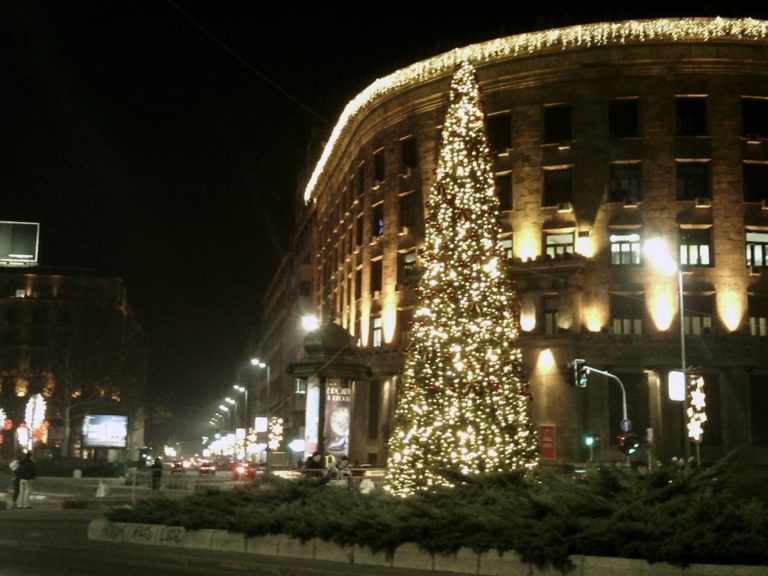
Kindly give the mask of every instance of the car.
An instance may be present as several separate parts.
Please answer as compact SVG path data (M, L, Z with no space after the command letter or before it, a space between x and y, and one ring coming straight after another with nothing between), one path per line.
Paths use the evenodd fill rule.
M172 475L174 473L184 473L185 469L182 461L175 461L173 462L172 462L170 467Z
M257 474L258 469L257 466L249 462L236 462L231 466L232 478L234 481L253 479Z
M200 475L210 474L211 475L215 475L216 471L216 467L214 463L210 461L202 461L198 468Z

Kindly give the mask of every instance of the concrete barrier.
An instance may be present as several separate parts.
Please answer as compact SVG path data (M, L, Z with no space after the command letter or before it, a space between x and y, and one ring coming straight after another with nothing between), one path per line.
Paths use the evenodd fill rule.
M235 552L240 552L245 553L246 549L245 542L246 539L244 534L220 530L214 530L213 532L211 544L211 549L220 551Z
M383 552L372 552L370 548L358 545L354 545L353 550L353 563L362 565L377 566L391 567L392 561L391 556Z
M501 553L495 550L491 550L480 554L479 553L477 574L484 576L530 576L531 566L527 563L522 562L518 554L511 552L505 552Z
M353 563L354 559L354 550L353 546L347 545L341 545L331 542L324 541L318 539L315 543L315 554L314 559L319 560L330 561L344 563Z
M383 552L372 552L369 548L357 545L345 546L317 539L305 542L283 535L274 535L246 538L243 534L211 529L193 530L169 526L111 522L105 519L99 519L89 522L88 539L121 543L150 544L186 548L207 549L311 560L318 560L402 569L415 569L445 573L487 576L555 576L563 573L551 567L539 568L521 560L517 553L492 551L478 553L463 547L454 554L431 554L420 549L416 544L408 543L401 546L391 555ZM567 572L568 576L766 576L768 569L764 566L728 566L695 564L685 568L663 563L651 564L644 560L573 555L570 559L573 567Z
M397 568L405 568L425 570L431 571L434 570L434 563L432 554L424 550L414 543L404 543L395 550L392 559L392 567Z
M279 556L281 541L286 538L285 536L275 535L268 535L264 536L252 537L246 539L246 552L250 554L254 554L274 556Z
M307 559L314 559L316 538L305 542L294 538L284 538L280 540L279 551L279 556L288 558Z
M441 572L449 572L471 574L478 574L479 555L474 550L467 548L460 548L455 554L434 554L433 560L434 564L434 571Z
M164 527L160 525L146 524L125 524L124 541L128 543L143 544L159 544L158 539L158 534Z

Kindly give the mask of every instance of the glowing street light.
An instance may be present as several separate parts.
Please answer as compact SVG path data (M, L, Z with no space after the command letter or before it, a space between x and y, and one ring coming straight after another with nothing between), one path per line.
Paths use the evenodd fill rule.
M679 302L679 327L681 358L681 368L680 373L670 372L668 380L668 390L669 398L674 401L683 401L687 398L688 384L685 338L684 296L683 285L683 274L682 267L674 258L666 242L660 238L653 238L646 241L644 245L644 254L651 265L661 272L669 274L677 273ZM689 450L688 440L686 435L685 448L687 457Z

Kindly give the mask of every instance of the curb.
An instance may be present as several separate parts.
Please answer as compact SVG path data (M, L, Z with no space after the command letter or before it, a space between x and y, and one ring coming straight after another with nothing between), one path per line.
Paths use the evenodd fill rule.
M361 546L344 546L315 538L303 541L284 535L271 535L247 538L244 534L212 529L190 530L176 526L114 522L104 519L90 521L87 537L92 540L120 543L139 544L241 553L294 559L327 561L351 564L481 576L551 576L560 572L552 568L540 568L522 561L516 553L491 550L480 554L466 547L453 554L443 555L426 552L414 543L403 544L391 554L376 552ZM731 566L696 564L683 568L665 563L649 564L646 560L584 556L571 556L573 568L568 574L574 576L614 576L620 574L636 576L766 576L766 566Z

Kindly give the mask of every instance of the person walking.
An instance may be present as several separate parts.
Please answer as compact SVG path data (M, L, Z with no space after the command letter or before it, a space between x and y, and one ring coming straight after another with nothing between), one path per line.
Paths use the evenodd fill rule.
M163 468L161 458L157 457L151 467L152 473L152 490L157 490L161 487L162 472Z
M14 488L12 504L14 507L18 505L18 499L20 491L20 480L18 472L20 462L20 458L17 456L9 463L9 468L13 474L13 490Z
M19 480L19 496L17 504L17 508L31 508L30 503L30 499L32 486L32 482L36 476L34 463L28 451L20 460L17 472Z

